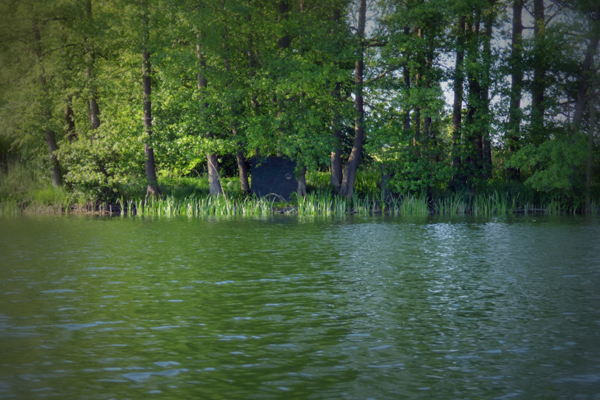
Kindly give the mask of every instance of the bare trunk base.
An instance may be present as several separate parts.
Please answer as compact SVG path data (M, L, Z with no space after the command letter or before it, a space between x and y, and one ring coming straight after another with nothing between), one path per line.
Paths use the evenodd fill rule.
M246 160L243 151L239 150L236 155L241 186L242 194L246 194L250 193L250 186L248 180L248 170Z
M300 167L298 171L297 181L298 183L298 188L297 190L298 196L304 197L307 195L306 182L306 167Z
M347 163L344 169L343 177L339 192L340 195L350 198L352 197L358 164L358 160L354 160L350 159Z
M161 194L160 190L158 186L155 167L155 162L153 149L146 144L144 145L146 158L145 167L146 176L148 181L147 191L146 198L155 197L159 197Z
M54 156L52 160L53 165L51 175L52 186L57 187L61 187L63 183L62 180L62 174L59 163L55 156Z
M209 188L211 196L218 196L222 194L222 188L219 173L219 167L217 155L213 153L207 155L207 163L209 179Z

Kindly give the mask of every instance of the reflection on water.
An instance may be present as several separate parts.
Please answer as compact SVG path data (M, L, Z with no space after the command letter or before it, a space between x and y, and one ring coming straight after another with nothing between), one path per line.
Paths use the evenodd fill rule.
M343 220L305 219L284 216L267 219L168 219L40 217L0 219L0 398L34 399L45 397L104 399L144 398L271 399L305 398L318 399L434 399L524 398L600 399L600 220L580 218L439 219L349 218Z

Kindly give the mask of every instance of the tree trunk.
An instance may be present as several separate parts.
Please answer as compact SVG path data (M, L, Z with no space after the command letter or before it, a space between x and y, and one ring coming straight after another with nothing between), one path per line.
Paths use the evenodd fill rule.
M207 156L207 162L209 181L209 190L211 196L218 196L222 194L222 188L220 178L218 158L215 153L208 153ZM213 137L212 133L207 134L207 138L212 139Z
M99 109L97 101L97 88L96 90L93 74L93 70L95 62L95 55L92 44L90 42L88 37L86 37L85 42L86 72L88 96L88 110L91 129L95 130L100 126L99 113ZM91 21L92 15L92 0L87 0L86 2L85 17L88 23L92 25L93 21Z
M508 139L508 153L514 154L520 134L522 85L523 79L522 56L522 37L523 27L522 20L523 0L514 0L513 5L513 16L511 60L511 89L509 113L509 127L510 131ZM516 168L508 168L507 172L509 180L519 180L520 174L520 170Z
M97 101L97 93L95 88L90 88L90 93L88 101L88 108L90 124L91 128L95 131L100 126L99 111L99 107ZM91 84L93 80L92 69L91 67L86 67L86 75L89 83ZM93 53L90 57L93 61L94 58Z
M238 145L238 150L236 154L236 158L238 167L238 172L240 180L241 190L244 195L250 194L250 185L248 180L249 170L248 172L247 161L244 152L244 148L243 143L239 142ZM252 80L255 74L256 64L256 57L253 45L252 37L249 35L247 39L247 51L249 71L249 78L251 82L251 87L253 88ZM251 94L251 107L255 115L257 115L259 106L258 100L254 92ZM251 14L247 14L247 21L249 25L251 21ZM249 1L247 5L251 5Z
M588 143L588 153L586 165L585 185L586 187L586 213L591 215L591 179L592 173L593 151L593 142L594 138L596 121L595 118L595 103L596 97L599 93L592 93L589 103L589 114L590 122L589 120Z
M408 99L410 94L411 83L410 78L410 70L408 58L409 58L409 53L407 50L404 55L406 62L403 68L403 78L405 94L405 98ZM410 127L410 117L411 109L409 105L405 105L404 116L403 129L406 135L409 133ZM403 32L407 39L410 34L410 27L405 27Z
M587 49L580 76L577 100L571 130L571 135L576 133L582 120L586 103L589 103L590 120L588 136L588 156L586 162L586 174L585 178L586 192L586 211L591 213L591 183L592 161L593 138L595 131L595 100L598 93L594 86L593 72L594 56L600 42L600 19L597 18L594 22L591 31L593 35L590 39ZM600 5L597 5L595 12L597 16L600 11Z
M364 111L363 88L364 60L364 43L366 16L366 0L359 0L359 15L358 28L359 52L355 67L355 134L353 146L350 156L345 166L343 176L342 183L340 187L340 194L350 198L352 197L357 170L359 165L362 153L364 136Z
M96 84L94 76L94 72L96 57L93 46L88 37L85 37L85 44L86 80L88 111L90 126L92 130L91 140L92 144L96 138L96 132L101 123L99 116L100 113L97 99L98 95ZM94 160L99 170L104 177L104 182L101 186L100 190L105 196L109 196L110 192L108 185L110 175L104 163L97 153L94 153ZM86 22L92 25L92 4L91 0L87 0L85 14Z
M150 55L145 47L142 51L142 69L143 91L143 121L147 136L147 141L144 145L145 155L145 171L148 184L146 197L157 197L161 195L157 180L154 153L154 151L150 144L152 138L151 91L151 68ZM144 18L145 41L147 44L148 36L148 22L147 17ZM142 0L142 8L144 4Z
M468 147L465 161L471 166L470 175L479 174L481 166L482 154L482 147L481 132L480 128L476 126L481 105L481 92L480 77L478 71L474 67L478 62L477 57L479 53L479 33L480 29L479 16L477 10L474 15L474 25L468 24L468 51L467 56L470 67L467 71L468 89L467 120L466 118L467 126L467 141Z
M423 126L422 135L426 143L428 149L427 153L431 155L431 161L437 161L436 138L435 132L432 129L431 105L428 101L426 108L424 112L423 121ZM430 78L433 56L432 54L428 54L425 61L425 73L424 86L427 91L430 91L432 87L432 83ZM436 152L432 154L431 151Z
M336 192L340 192L339 191L343 176L342 165L342 157L341 128L339 124L339 119L337 115L332 117L332 134L334 146L331 153L330 168L330 183ZM337 25L341 18L341 14L340 9L336 7L332 14L332 20L335 25L335 29L332 29L332 34L337 34ZM336 102L341 102L340 92L341 88L340 82L336 82L335 89L330 93Z
M245 194L250 194L250 187L248 179L248 173L247 162L243 151L241 149L237 152L236 156L238 167L239 175L241 186L241 191Z
M32 28L34 37L34 51L40 72L38 79L43 97L42 106L43 107L42 114L46 126L45 131L45 138L48 149L51 166L51 182L54 187L58 187L62 186L62 173L59 161L56 155L58 148L54 131L49 126L52 116L52 112L50 107L47 103L49 96L46 77L44 75L44 67L42 64L42 59L41 36L39 28L38 21L34 19Z
M456 169L456 173L459 174L461 166L461 160L459 147L461 136L462 105L463 99L464 69L464 51L465 17L460 15L458 22L457 30L456 55L454 77L454 96L453 107L452 130L452 166Z
M589 98L588 92L592 82L592 69L594 61L594 56L600 41L600 18L594 24L591 31L595 33L590 40L588 46L580 75L578 90L578 95L572 125L572 133L576 132L582 120L587 101Z
M222 194L222 188L220 180L218 157L216 153L212 152L207 154L207 166L209 181L209 191L211 196L218 196ZM204 92L207 87L207 80L204 73L206 69L206 61L201 50L201 45L197 44L197 56L199 60L200 66L197 73L197 85L200 93L199 98L199 108L201 116L207 119L210 117L203 112L206 106L203 100ZM210 140L214 138L213 132L209 132L204 136Z
M543 103L544 101L546 66L544 60L545 55L543 49L544 45L545 27L545 17L544 0L534 0L534 73L532 85L532 104L531 109L532 139L534 143L539 144L545 140L544 127L544 115L545 111Z
M485 125L482 131L482 169L484 179L490 179L492 176L492 159L491 148L490 125L490 104L489 93L491 78L492 54L491 45L493 29L493 25L495 20L495 12L492 11L496 0L489 0L490 11L486 13L485 22L485 32L483 50L485 73L482 84L482 95L481 99L483 112L481 118L485 120Z
M420 153L421 129L421 106L417 104L414 108L414 122L413 120L414 129L412 142L414 153L417 157ZM418 62L419 66L415 75L415 82L416 90L418 91L421 84L421 73L423 66L424 60L418 57ZM422 37L422 29L418 28L416 31L418 39Z
M298 168L298 174L297 179L298 185L297 192L298 196L304 197L307 195L306 182L306 167L303 166Z

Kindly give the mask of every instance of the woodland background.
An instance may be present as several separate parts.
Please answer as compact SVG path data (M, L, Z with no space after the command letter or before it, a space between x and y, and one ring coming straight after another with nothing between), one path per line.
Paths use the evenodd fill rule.
M19 180L17 171L89 201L113 202L124 195L162 196L166 183L185 177L208 176L210 195L224 194L223 181L235 176L237 192L250 192L248 161L253 156L282 155L296 161L300 195L306 195L306 179L321 180L330 192L352 198L361 172L389 195L422 195L435 198L447 193L515 192L526 191L562 199L584 211L600 197L600 154L595 127L599 73L596 53L600 39L600 3L593 0L351 0L58 0L2 0L0 7L0 157L4 182ZM4 187L4 200L20 191L15 184Z

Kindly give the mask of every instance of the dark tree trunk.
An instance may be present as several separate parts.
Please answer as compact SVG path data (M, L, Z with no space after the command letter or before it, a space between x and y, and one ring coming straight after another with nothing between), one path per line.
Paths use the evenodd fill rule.
M482 136L481 140L482 144L482 169L484 179L490 179L492 176L492 157L491 148L490 125L490 104L489 93L491 78L492 54L491 45L493 29L493 25L495 21L495 12L492 11L496 0L489 0L489 5L492 10L486 13L485 22L485 32L483 50L485 73L482 84L482 96L481 98L483 113L482 117L486 123L482 131Z
M238 150L236 157L237 161L240 180L241 186L241 191L245 194L250 193L250 187L248 179L248 171L247 162L243 150Z
M409 52L407 50L404 55L406 62L403 68L403 78L405 94L405 97L408 98L410 94L411 83L410 78L409 56ZM406 135L409 133L410 127L410 117L411 109L409 105L405 105L404 116L403 129ZM405 27L403 32L405 37L408 39L410 32L410 27Z
M424 139L427 143L427 147L431 150L435 151L437 146L436 141L436 136L432 129L431 105L427 102L427 106L424 112L423 120L423 124L422 135ZM425 64L425 72L424 87L429 91L432 87L432 83L430 77L433 56L429 54L426 59ZM433 153L431 160L436 161L436 157Z
M339 125L339 118L336 116L332 117L332 134L334 146L331 154L330 167L331 171L330 179L330 183L338 193L341 185L343 175L342 166L342 157L341 128ZM332 20L335 25L334 29L332 30L332 34L337 34L337 26L341 18L341 14L340 9L336 7L332 14ZM331 94L335 102L341 102L340 89L341 91L341 84L337 81L335 87Z
M514 0L513 5L513 13L511 69L511 89L509 113L509 123L508 152L512 154L516 151L520 135L521 113L521 104L523 77L522 56L522 38L523 26L522 22L523 0ZM519 169L513 168L507 168L508 179L513 180L519 180L520 174Z
M477 126L480 122L479 118L482 114L482 96L481 77L478 71L471 70L471 74L469 78L469 92L470 98L468 116L469 124L471 128L472 139L475 151L474 150L472 161L477 170L481 170L483 157L483 135L481 126ZM475 34L474 41L477 43L479 39L480 29L479 23L477 23L475 29Z
M250 185L248 179L249 174L246 157L245 158L243 142L238 143L238 150L236 154L236 158L238 166L238 171L242 193L245 195L250 193ZM247 39L247 51L249 71L249 78L251 82L254 76L256 68L256 55L254 49L252 37L249 35ZM257 98L254 91L251 96L251 107L255 116L258 113L259 105ZM249 24L251 21L251 14L247 14L247 20ZM253 84L251 83L251 87L253 88Z
M298 174L297 179L298 185L297 192L298 196L304 197L307 195L306 182L306 167L299 167L298 170Z
M99 107L97 101L97 93L94 87L90 91L90 96L88 100L88 108L90 124L91 128L95 130L100 126L100 122L99 115L100 114ZM86 70L86 75L90 84L93 80L92 70L89 66ZM93 60L94 58L93 54L89 57Z
M414 114L413 123L414 127L413 138L412 142L414 153L417 157L420 153L421 131L421 105L414 106ZM417 58L419 66L415 75L415 85L418 91L422 84L421 79L425 60L420 57ZM417 27L416 32L418 38L422 38L422 29ZM417 55L421 55L418 52Z
M85 41L86 73L88 96L88 110L91 129L95 130L100 126L99 111L99 107L97 101L97 91L94 80L93 72L95 61L95 53L92 45L86 36ZM92 4L91 0L86 1L85 16L91 26L92 10Z
M219 166L217 154L213 152L207 154L207 166L209 181L209 190L211 196L218 196L222 194L222 188L220 180ZM210 117L204 112L206 105L203 100L204 92L207 87L207 80L205 76L206 65L206 61L202 52L200 44L197 44L197 55L200 65L197 74L197 85L200 93L199 102L199 108L201 116L207 119ZM209 132L204 136L210 140L214 138L213 132Z
M468 91L467 117L468 145L470 147L467 152L467 161L472 167L471 174L476 174L481 178L483 155L483 129L480 124L479 117L481 115L482 97L481 76L478 70L472 67L477 62L477 58L479 54L480 26L479 15L477 11L474 15L475 19L474 23L469 30L469 50L468 55L470 67L467 73L469 93Z
M145 47L142 51L142 69L143 91L143 121L147 136L147 141L144 145L145 155L145 171L148 184L146 197L156 197L161 195L157 180L155 162L154 151L150 144L152 137L152 118L151 111L152 107L151 98L151 68L150 55ZM148 38L148 22L147 17L144 18L145 41L147 44ZM142 0L142 8L144 4Z
M595 131L595 100L598 95L597 86L594 81L593 71L594 59L595 54L600 43L600 19L598 16L600 13L600 4L597 4L595 8L596 19L593 24L592 29L593 34L589 41L581 71L576 104L571 130L571 134L575 134L579 128L587 102L590 115L588 138L588 156L586 162L585 182L586 188L586 211L591 213L591 183L592 161L593 138Z
M92 130L91 140L92 144L96 138L96 131L101 124L99 116L98 93L94 76L94 72L96 57L93 45L87 36L85 41L86 77L88 112L90 126ZM93 157L98 169L104 177L104 182L101 186L101 190L105 195L109 195L110 191L108 184L110 175L102 159L95 153ZM85 17L88 23L92 26L92 4L91 0L87 0L86 3Z
M420 134L421 138L418 140L420 143L419 148L421 151L421 156L429 155L430 160L434 162L437 160L436 150L437 146L436 141L436 136L432 129L431 103L427 100L424 107L421 111L422 115L422 128ZM426 48L422 63L422 69L418 79L419 84L423 86L424 90L428 92L432 89L432 81L431 79L433 60L435 56L431 41L426 38L427 31L420 28L417 35L426 43Z
M578 90L578 95L576 103L572 126L572 132L575 133L579 126L583 117L586 104L590 97L588 93L589 90L593 81L592 73L592 69L594 61L594 57L600 41L600 18L594 24L592 30L594 34L591 38L586 51L586 56L583 63L580 75Z
M52 112L50 106L46 104L46 101L49 96L46 77L44 75L44 69L42 63L42 59L41 36L39 28L38 21L34 20L32 28L34 37L34 41L33 48L37 61L40 72L38 79L42 93L45 98L42 102L43 109L41 113L45 123L48 125L52 118ZM48 149L51 166L51 182L54 187L58 187L62 186L62 173L59 161L56 154L58 147L56 140L55 133L50 127L46 125L45 132L45 138Z
M595 102L597 94L599 93L595 92L590 99L589 104L589 116L588 147L588 154L586 164L585 184L586 188L586 213L591 215L591 178L592 174L593 152L593 140L595 132L596 121L595 116Z
M382 169L381 184L382 201L387 204L388 200L392 198L392 193L389 186L390 186L389 183L393 177L393 174L385 170L385 165Z
M546 72L546 66L544 60L546 56L543 49L544 45L545 29L545 15L544 0L534 0L534 73L532 85L532 94L531 119L533 139L534 143L539 144L545 140L544 125L544 117L545 111L544 104L544 99Z
M458 22L457 30L456 55L454 77L454 96L453 107L452 130L452 166L456 168L456 172L460 173L461 161L460 151L459 149L461 137L462 108L463 96L464 74L463 68L464 58L464 51L465 17L460 16Z
M340 186L340 194L350 198L352 197L357 170L359 165L362 153L364 136L364 111L363 88L364 60L364 43L366 16L366 0L359 0L359 15L358 28L359 52L355 67L355 134L353 146L350 156L345 166L343 176L342 183Z

